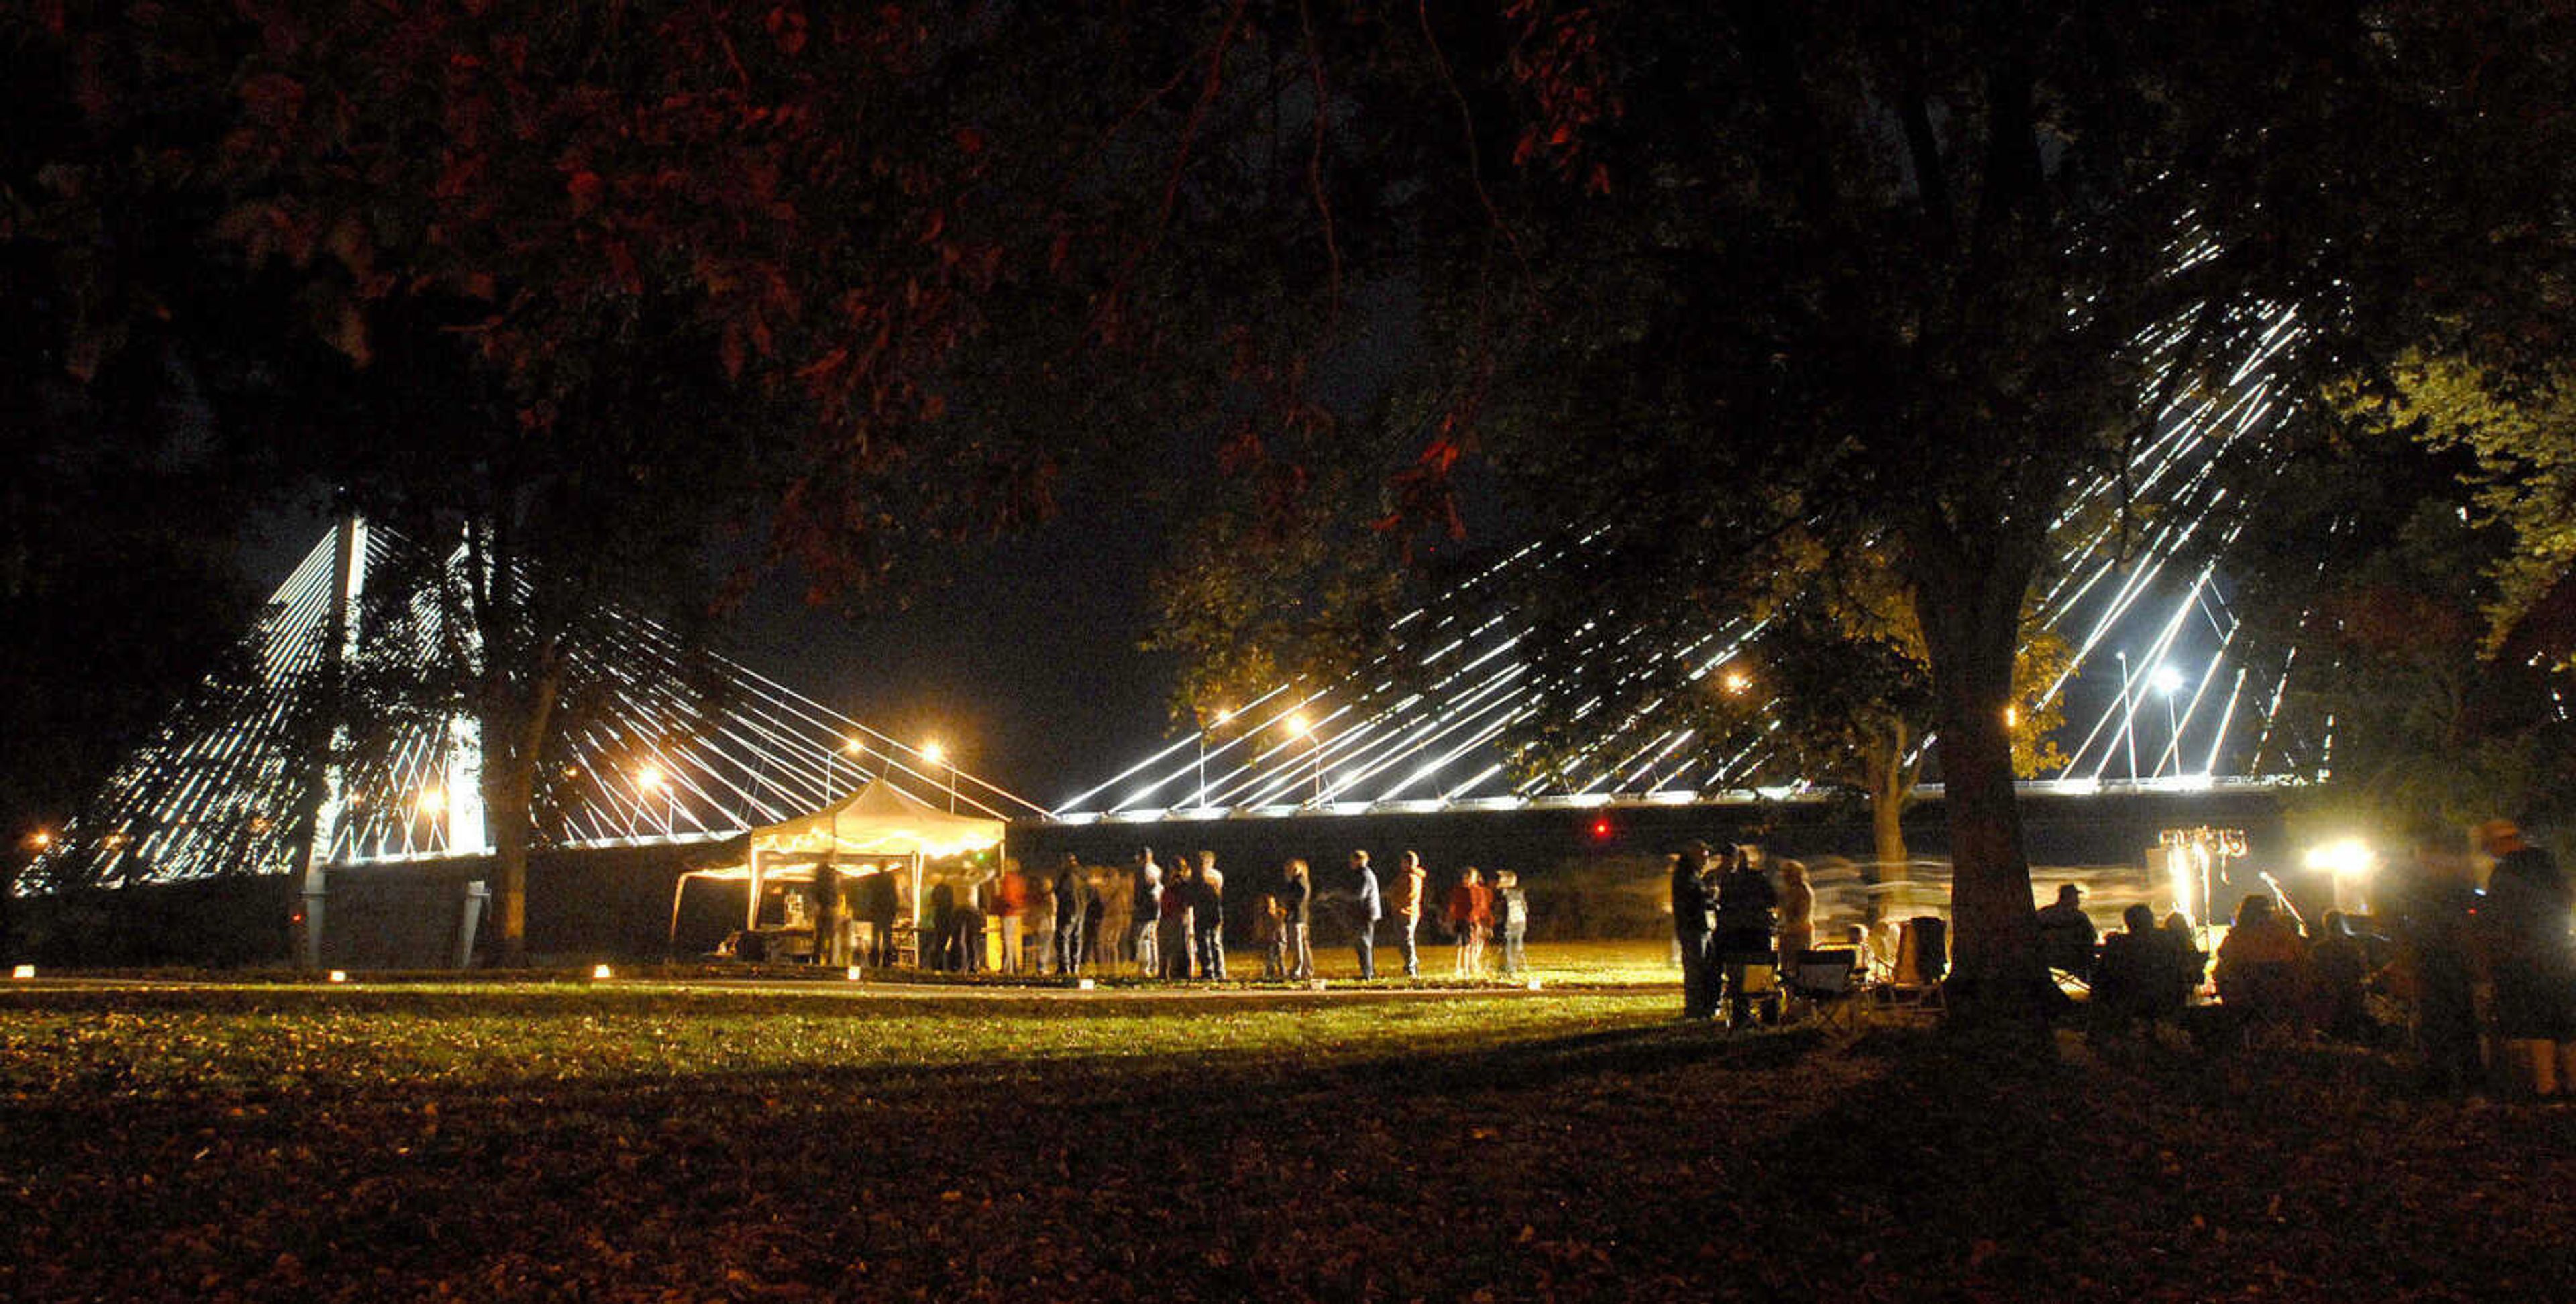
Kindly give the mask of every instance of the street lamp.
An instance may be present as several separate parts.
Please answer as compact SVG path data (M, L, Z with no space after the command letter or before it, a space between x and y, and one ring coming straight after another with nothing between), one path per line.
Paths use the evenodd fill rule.
M1314 800L1320 803L1324 791L1320 736L1311 720L1301 712L1290 715L1287 725L1292 735L1307 738L1312 744L1312 751L1314 771Z
M447 808L447 795L441 787L435 784L425 785L416 795L413 804L416 817L435 826ZM405 837L408 843L410 835L406 830Z
M2174 698L2184 684L2184 672L2167 662L2158 666L2152 675L2152 683L2165 701L2168 718L2168 746L2173 756L2178 777L2181 764L2178 729L2175 713ZM2157 771L2160 775L2163 767L2161 760Z
M645 792L663 794L666 799L666 814L665 837L671 836L675 820L675 812L672 808L675 804L676 798L669 785L669 778L658 764L647 764L637 772L638 787Z
M1727 694L1741 696L1751 688L1751 676L1740 670L1730 670L1722 676L1721 685Z
M2330 874L2336 908L2351 913L2367 912L2367 879L2381 865L2378 855L2367 843L2357 839L2345 839L2310 849L2303 858L2306 868Z
M2134 711L2131 676L2124 648L2115 651L2120 671L2120 699L2122 718L2122 737L2125 743L2129 770L2129 778L2134 783L2137 779L2135 748Z
M824 787L824 802L829 803L835 795L835 767L838 755L844 752L854 755L854 772L863 773L864 741L853 737L844 742L838 750L826 750L826 771Z
M920 751L926 761L935 766L946 766L946 785L948 808L950 812L954 812L956 770L954 765L946 764L946 752L936 739L926 742Z

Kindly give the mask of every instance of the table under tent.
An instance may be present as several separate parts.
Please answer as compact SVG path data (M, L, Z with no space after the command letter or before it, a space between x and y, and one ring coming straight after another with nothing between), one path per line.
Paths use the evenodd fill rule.
M1003 847L1008 826L1001 820L943 810L880 778L826 809L749 831L737 844L742 848L739 862L688 871L675 884L670 933L676 946L682 898L693 883L741 883L747 888L742 938L764 958L827 954L832 940L818 935L819 920L788 918L773 926L762 924L764 897L811 885L826 868L851 881L881 872L908 875L908 909L897 925L898 936L917 933L923 899L923 876L929 862Z

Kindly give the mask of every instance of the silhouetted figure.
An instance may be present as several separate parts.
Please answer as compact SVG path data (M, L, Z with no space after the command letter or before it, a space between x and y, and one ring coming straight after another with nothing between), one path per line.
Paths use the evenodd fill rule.
M2055 903L2036 912L2042 958L2049 967L2089 980L2092 972L2098 935L2096 928L2081 906L2083 891L2077 884L2061 885Z
M1350 857L1350 865L1356 880L1356 891L1353 906L1354 945L1362 980L1373 980L1377 977L1374 962L1375 933L1383 912L1378 880L1365 850L1354 850Z
M1291 859L1285 866L1281 902L1285 912L1284 925L1289 976L1296 981L1311 981L1314 976L1311 943L1312 888L1308 863L1301 859Z
M2150 906L2134 903L2123 912L2124 931L2105 938L2091 988L2091 1013L2096 1031L2119 1030L2179 1013L2182 1006L2180 975L2184 960L2177 952L2178 938L2160 926Z
M1669 859L1670 889L1673 923L1683 976L1684 1018L1705 1019L1713 1017L1718 1006L1710 953L1713 930L1714 900L1707 877L1709 849L1704 842L1693 842Z
M2361 942L2350 933L2347 918L2339 911L2329 910L2320 917L2317 935L2311 942L2308 958L2310 1021L2330 1039L2366 1044L2376 1040L2378 1028L2367 1013L2365 984L2369 974L2368 958Z
M2410 839L2414 872L2401 884L2393 902L2393 919L2399 951L2398 963L2414 992L2413 1042L2420 1058L2423 1087L2436 1092L2459 1095L2473 1089L2483 1078L2475 1003L2474 917L2480 900L2457 831L2430 821L2414 830Z
M924 949L924 967L938 972L954 972L963 960L958 952L955 931L957 926L956 893L954 887L944 878L932 888L929 898L929 920L931 927L931 939Z
M869 964L882 967L894 966L898 957L894 933L899 905L893 870L881 868L859 880L857 890L859 915L870 926Z
M1732 1025L1742 1026L1751 1016L1755 994L1748 988L1757 968L1765 979L1775 978L1777 961L1773 932L1777 894L1765 874L1758 868L1748 847L1734 847L1718 885L1712 951L1726 989L1722 996Z
M1109 903L1100 885L1086 876L1081 957L1086 964L1105 954L1102 949L1104 937L1116 937L1121 935L1109 929Z
M2245 1022L2295 1027L2298 1020L2305 950L2299 938L2281 918L2270 895L2253 894L2244 898L2218 953L2215 974L2221 1002Z
M2495 859L2480 915L2494 996L2493 1019L2503 1061L2520 1085L2542 1098L2560 1095L2557 1042L2576 1041L2576 952L2571 952L2569 887L2549 853L2529 844L2511 821L2491 819L2477 830L2480 849Z
M1202 850L1197 853L1196 900L1193 917L1201 976L1221 981L1227 977L1224 931L1224 877L1218 869L1214 851Z
M1255 944L1264 959L1263 978L1269 980L1283 980L1288 976L1286 911L1277 892L1265 892L1260 897L1255 922Z
M2195 999L2206 977L2210 956L2200 946L2197 933L2189 917L2178 910L2165 916L2162 927L2170 940L2171 953L2177 964L2176 980L2179 987L2172 998L2177 1005L2188 1006Z
M1087 891L1081 868L1076 857L1067 854L1063 860L1052 889L1055 908L1053 927L1056 973L1067 976L1078 975L1082 969L1086 921Z
M1185 854L1177 857L1168 870L1162 895L1158 932L1160 957L1159 972L1167 978L1186 982L1192 975L1192 953L1194 942L1195 903L1198 889L1195 879L1195 869Z

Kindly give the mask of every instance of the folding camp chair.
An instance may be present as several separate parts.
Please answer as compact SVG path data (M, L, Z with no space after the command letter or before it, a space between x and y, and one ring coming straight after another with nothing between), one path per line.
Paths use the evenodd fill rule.
M1876 992L1880 1004L1889 1010L1940 1011L1946 1008L1941 982L1947 973L1948 955L1945 921L1936 916L1917 916L1906 921L1901 928L1898 955L1891 981Z
M1794 955L1788 983L1790 993L1812 1012L1820 1029L1857 1032L1862 1005L1858 983L1857 952L1845 949L1805 950Z
M1734 1021L1731 1011L1740 1005L1748 1018L1776 1026L1780 1019L1782 996L1777 955L1766 952L1722 956L1719 962L1725 992L1723 1004L1730 1012L1730 1025Z

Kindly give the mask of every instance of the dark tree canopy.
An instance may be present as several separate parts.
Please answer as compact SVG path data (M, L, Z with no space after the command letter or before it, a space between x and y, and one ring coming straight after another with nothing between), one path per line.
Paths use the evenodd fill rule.
M1386 408L1383 439L1355 441L1360 464L1429 446L1392 494L1419 522L1487 498L1449 473L1482 460L1501 489L1477 527L1581 553L1574 575L1533 570L1522 602L1570 666L1597 653L1575 635L1603 617L1675 647L1775 584L1785 536L1822 540L1810 571L1824 577L1861 552L1883 559L1911 607L1929 668L1957 870L1954 906L1962 987L2013 1007L2039 991L2005 720L2025 608L2080 485L2123 494L2164 399L2219 385L2286 313L2304 325L2302 345L2271 364L2289 396L2433 338L2503 352L2517 330L2545 322L2565 265L2566 126L2548 110L2576 35L2563 17L2517 7L2271 3L2187 6L1748 4L1520 6L1518 30L1451 66L1477 121L1484 213L1424 232L1425 367Z

